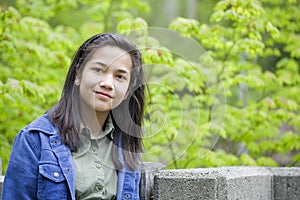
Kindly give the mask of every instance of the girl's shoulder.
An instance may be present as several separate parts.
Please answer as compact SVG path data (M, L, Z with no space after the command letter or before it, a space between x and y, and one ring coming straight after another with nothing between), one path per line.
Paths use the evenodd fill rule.
M50 135L58 134L58 130L50 120L47 114L45 114L37 118L29 124L23 129L23 131L28 132L41 132L45 134Z
M33 152L37 155L39 155L41 148L42 144L46 144L47 147L49 142L50 136L57 133L56 129L49 119L46 113L43 115L37 118L30 123L19 131L14 140L13 152L17 152L29 150ZM22 147L21 149L19 148Z
M58 130L50 120L47 114L44 114L34 120L22 129L20 131L16 136L15 139L15 143L20 143L24 146L30 147L32 149L37 153L41 150L41 146L45 147L50 148L51 144L50 144L52 140L57 138L58 142L54 143L61 144L60 139L59 131Z

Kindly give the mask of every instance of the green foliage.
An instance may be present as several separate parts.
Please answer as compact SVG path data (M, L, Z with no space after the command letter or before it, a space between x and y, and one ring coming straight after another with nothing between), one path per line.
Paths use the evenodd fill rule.
M300 139L299 134L299 99L298 95L299 77L299 41L297 37L300 26L298 16L290 15L291 11L300 12L296 2L289 2L275 1L262 3L258 1L234 1L224 0L217 3L211 18L212 25L200 24L195 28L196 21L179 18L171 23L170 28L180 31L187 31L180 26L184 23L188 27L193 27L193 31L181 33L198 39L201 44L208 50L210 55L219 67L218 75L224 84L228 101L226 107L226 116L224 127L226 134L226 140L221 140L203 160L194 161L193 166L248 165L266 165L270 166L285 165L299 165L299 150ZM257 60L261 58L267 58L272 56L276 58L277 62L273 67L274 71L264 71L264 67ZM289 160L287 163L280 163L280 159L276 160L278 154L287 156ZM201 150L191 147L187 150L189 155Z
M6 8L1 8L0 27L1 36L0 37L0 48L2 49L0 57L0 65L2 72L0 76L0 102L1 100L0 108L2 111L0 115L0 122L1 142L0 154L3 160L4 170L8 160L13 139L17 132L26 124L39 115L46 111L49 107L55 103L60 93L60 85L69 61L69 51L74 48L72 42L68 37L68 32L67 27L63 30L58 27L54 29L49 26L48 23L40 19L27 16L22 17L18 10L12 7Z
M58 99L62 89L62 85L70 62L70 58L81 42L93 34L103 31L105 26L108 30L111 26L105 18L110 16L118 22L124 20L125 13L127 13L126 17L132 16L131 12L138 10L148 11L147 3L136 1L124 1L120 4L115 4L113 8L108 0L98 4L94 1L78 1L74 0L62 1L46 1L17 0L15 7L0 7L0 46L1 50L0 57L0 67L2 72L0 75L0 107L1 111L0 118L0 156L3 162L3 171L5 171L10 154L12 144L15 136L21 128L38 116L42 114L50 108ZM52 27L49 23L51 17L58 13L67 11L71 8L76 8L79 6L83 7L90 16L85 22L75 29L65 25L59 25ZM97 8L106 13L105 16L96 12ZM123 14L114 10L123 9Z
M202 45L207 51L193 60L189 60L177 54L148 32L148 21L139 16L150 11L151 1L132 0L128 1L106 0L100 2L88 0L69 0L65 1L49 0L34 1L30 0L17 0L13 7L0 7L0 67L2 72L0 76L0 152L5 171L14 137L21 128L48 109L58 100L70 59L78 45L88 37L98 32L115 31L127 35L133 34L142 51L149 90L145 117L145 160L165 163L170 168L183 168L239 165L264 166L299 166L300 158L300 119L299 115L300 93L299 61L300 57L299 42L300 16L293 13L300 13L298 1L242 0L222 0L217 2L207 24L201 22L197 19L186 18L178 16L169 24L169 28L180 33L180 37L192 39ZM223 124L213 120L224 115L225 119ZM76 21L73 16L86 16ZM222 92L226 95L226 102L222 101Z
M52 17L57 13L68 8L74 8L77 6L77 2L73 0L66 0L62 1L52 0L41 1L29 0L17 0L16 5L19 9L19 12L23 14L31 16L37 18L45 19L46 20Z

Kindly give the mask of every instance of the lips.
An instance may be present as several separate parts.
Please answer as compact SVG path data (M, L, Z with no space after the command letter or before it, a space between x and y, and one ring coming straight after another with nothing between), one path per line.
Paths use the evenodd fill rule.
M98 91L93 91L98 95L103 97L110 98L111 100L112 96L111 95L104 92Z

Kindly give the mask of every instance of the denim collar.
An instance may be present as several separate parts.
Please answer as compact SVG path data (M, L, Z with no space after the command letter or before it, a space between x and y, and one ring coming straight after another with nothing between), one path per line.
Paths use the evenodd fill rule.
M45 114L40 117L36 119L27 126L27 130L30 131L40 131L49 135L51 135L58 134L59 132L57 128L53 125L49 119L48 114Z

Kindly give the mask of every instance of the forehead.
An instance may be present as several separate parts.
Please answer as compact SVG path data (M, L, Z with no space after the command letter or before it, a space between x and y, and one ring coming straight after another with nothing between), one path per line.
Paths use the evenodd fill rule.
M91 58L90 57L90 61L100 60L106 64L108 65L116 63L122 63L126 65L130 65L131 68L132 63L130 54L126 51L118 47L112 46L104 46L94 50L94 51Z

